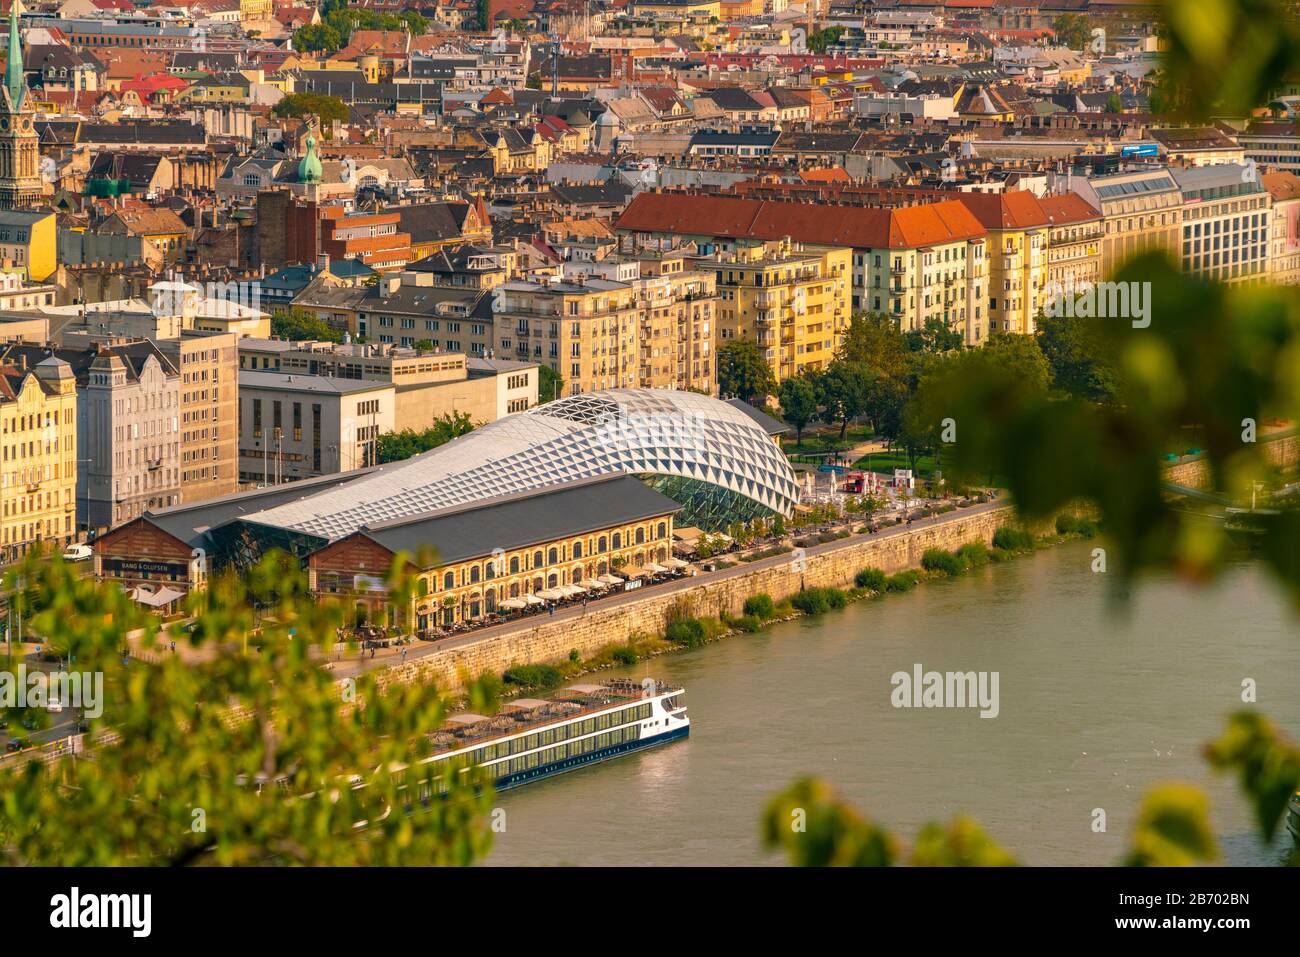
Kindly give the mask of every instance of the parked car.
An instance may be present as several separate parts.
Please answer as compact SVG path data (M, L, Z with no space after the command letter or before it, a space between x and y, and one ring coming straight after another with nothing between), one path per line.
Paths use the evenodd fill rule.
M6 747L7 751L11 753L22 750L27 746L25 741L20 738L13 738L7 743Z
M63 702L57 697L50 697L47 702L47 709L52 712L62 712L64 707Z
M64 551L62 555L63 560L69 562L77 562L91 559L93 556L93 550L89 545L83 544L70 544Z

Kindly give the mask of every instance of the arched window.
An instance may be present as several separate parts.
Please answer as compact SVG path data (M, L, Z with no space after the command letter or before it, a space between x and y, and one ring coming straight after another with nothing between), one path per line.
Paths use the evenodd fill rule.
M663 539L666 535L666 522L661 522L657 524L656 537Z
M511 557L509 564L509 570L510 574L518 574L520 570L520 559L517 555Z
M547 579L547 588L553 588L559 584L558 577L555 573L551 573Z
M572 557L576 559L583 557L583 543L580 541L575 541L572 546Z
M480 580L480 567L476 565L470 567L470 573L469 580L471 584L478 583Z
M559 559L558 549L554 547L551 547L548 552L547 561L548 564L555 564Z
M453 588L455 583L454 576L454 572L448 570L443 577L443 589L449 589Z
M575 566L571 574L571 580L576 583L581 582L584 576L584 571L581 565Z
M599 553L604 553L607 549L607 538L603 535L599 537L597 544L597 549Z
M622 538L621 533L615 532L612 536L612 548L617 549L622 547Z
M418 581L418 597L424 597L428 595L430 590L430 582L428 578L421 576Z
M642 527L637 527L634 534L635 536L635 543L639 545L645 542L645 529Z
M533 556L533 568L541 568L544 564L543 552L541 550L537 550Z

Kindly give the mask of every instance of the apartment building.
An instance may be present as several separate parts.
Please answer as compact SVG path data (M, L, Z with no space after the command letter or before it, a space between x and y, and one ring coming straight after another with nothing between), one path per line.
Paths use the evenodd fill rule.
M180 376L181 476L183 502L192 503L238 491L238 335L222 332L184 331L179 339L163 340L157 344L178 369Z
M1300 284L1300 177L1291 172L1278 172L1261 175L1261 181L1271 198L1270 221L1270 280L1280 284Z
M355 258L380 272L399 269L412 260L411 235L401 230L399 212L349 213L341 206L331 206L321 209L321 251L336 260Z
M95 347L79 356L78 366L85 369L78 410L78 444L84 460L78 473L78 516L96 529L110 528L132 520L148 510L168 507L181 502L180 413L180 375L171 362L152 342L146 340L120 345Z
M78 450L77 408L78 404L75 377L67 362L47 354L30 368L23 353L0 364L0 548L4 561L13 561L38 543L58 548L76 539L75 502Z
M712 395L716 388L714 353L716 348L718 296L714 270L700 268L684 250L638 250L629 255L617 254L596 260L578 260L562 263L562 278L573 281L594 277L627 283L633 287L640 310L639 348L640 352L639 381L641 387L691 389Z
M1183 196L1181 262L1184 270L1226 283L1260 283L1267 279L1270 250L1270 194L1260 181L1254 169L1243 164L1222 164L1170 171Z
M239 375L239 444L241 481L264 486L367 467L377 463L377 436L395 430L395 388L391 383L313 375L244 370Z
M764 352L778 383L806 371L821 369L829 364L842 340L850 318L852 250L845 247L804 246L785 240L740 244L731 250L700 261L701 265L716 271L719 300L717 333L721 344L734 339L755 341Z
M1164 249L1177 263L1180 251L1183 198L1178 185L1169 171L1163 168L1150 168L1092 177L1073 177L1070 188L1103 214L1104 233L1101 268L1102 276L1109 276L1127 259L1146 251Z
M385 383L395 387L394 429L424 430L445 415L466 414L474 423L485 423L538 404L538 364L504 359L491 359L380 344L339 344L324 342L245 338L239 342L239 362L242 369Z
M693 243L704 255L726 255L742 245L787 239L797 244L852 249L846 292L850 309L889 312L904 330L920 329L928 318L938 318L963 331L967 342L974 345L986 338L986 229L970 210L954 199L893 208L644 192L637 195L615 225L625 242L643 247L664 248Z
M1036 327L1036 318L1045 302L1049 270L1048 244L1051 221L1047 211L1032 193L1025 191L1013 191L1002 193L963 193L959 199L987 230L988 306L988 332L1033 334Z
M568 281L547 277L537 282L514 280L498 286L491 292L497 356L548 364L564 381L569 395L603 389L637 387L641 375L642 307L637 288L631 283L592 276Z
M473 288L454 288L436 284L434 273L408 270L381 276L376 284L356 287L337 287L313 282L294 300L293 307L305 309L336 328L347 331L353 339L363 339L367 342L411 348L423 341L443 351L483 356L494 346L490 292Z
M886 215L868 240L872 245L854 250L853 261L854 288L853 307L864 311L887 312L904 332L921 330L932 320L961 332L968 346L980 345L987 337L988 246L985 229L973 214L958 202L946 202L878 211Z
M1273 171L1296 173L1300 174L1300 123L1292 119L1258 120L1250 123L1246 129L1237 135L1237 141L1242 147L1244 160Z
M1101 280L1102 245L1105 235L1104 219L1100 211L1091 206L1077 193L1045 196L1038 201L1048 216L1048 297L1056 291L1086 288Z

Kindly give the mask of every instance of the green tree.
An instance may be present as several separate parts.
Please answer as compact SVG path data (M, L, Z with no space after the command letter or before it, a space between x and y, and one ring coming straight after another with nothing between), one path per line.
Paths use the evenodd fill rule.
M1105 105L1105 112L1111 114L1122 114L1124 111L1124 106L1121 97L1116 93L1111 93L1107 99Z
M810 51L820 55L825 53L828 48L835 45L843 35L845 28L838 26L833 26L816 31L808 37L807 46Z
M301 118L308 116L317 116L323 134L329 136L334 121L346 122L348 115L347 106L340 97L306 92L287 94L271 109L276 116Z
M869 365L865 362L834 360L817 379L819 398L828 420L840 422L839 440L844 441L850 420L867 413L870 408L871 391L875 376Z
M908 348L906 341L893 318L884 312L873 312L853 314L838 354L839 359L866 363L877 376L887 378L902 375L906 369Z
M817 415L819 407L817 386L813 378L807 375L802 375L782 381L778 392L778 399L783 420L796 428L796 445L802 445L802 431Z
M378 464L401 461L446 443L473 430L476 426L467 413L457 411L443 414L427 429L420 431L409 429L382 434L376 439Z
M929 352L933 353L944 352L963 348L964 342L962 333L956 328L950 326L937 317L931 317L926 320L922 329L904 333L903 338L907 348L914 352Z
M330 656L344 606L319 602L310 593L297 560L272 554L242 575L219 575L187 601L194 629L160 634L157 618L139 612L121 588L82 578L72 566L31 556L15 571L45 594L48 606L30 619L33 630L74 656L79 670L104 674L103 715L93 720L89 737L93 760L62 758L47 764L9 762L0 773L0 853L9 866L230 865L286 864L325 865L472 864L490 848L491 783L418 761L431 753L427 731L443 722L444 704L436 692L420 683L383 690L369 674L341 686L319 661ZM121 659L132 629L142 629L141 645L159 655L156 664ZM411 589L403 557L388 577L395 601ZM419 788L447 788L446 798L420 806ZM161 638L171 639L197 655L162 653ZM248 655L239 650L249 633L257 633L261 651ZM484 688L475 686L473 698L486 705ZM271 608L270 614L254 617L258 605Z
M294 341L310 340L339 343L343 341L344 331L338 329L312 313L300 308L292 308L288 310L277 310L271 314L271 334L276 337Z
M538 403L553 401L563 395L563 381L557 372L548 365L540 363L539 367L538 390Z
M1091 38L1091 28L1088 16L1081 14L1062 14L1053 21L1052 28L1056 36L1058 44L1079 51L1085 51Z
M1101 402L1114 400L1118 384L1118 371L1102 325L1113 320L1061 315L1043 315L1037 319L1037 339L1050 368L1052 388L1062 394L1077 398Z
M303 53L321 52L326 53L334 53L343 46L343 40L339 30L327 23L305 24L293 33L293 46L296 51Z
M752 405L761 406L776 392L776 383L774 375L760 347L750 340L732 339L723 343L717 350L716 361L719 391L724 396L735 396Z

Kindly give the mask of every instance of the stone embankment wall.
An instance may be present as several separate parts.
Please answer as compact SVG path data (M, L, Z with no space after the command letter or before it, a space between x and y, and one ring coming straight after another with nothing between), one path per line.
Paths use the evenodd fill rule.
M1210 489L1213 483L1208 459L1202 455L1169 466L1165 471L1165 480L1174 484L1196 489ZM1280 434L1261 436L1261 444L1266 460L1275 466L1295 466L1300 459L1300 439L1293 429Z
M500 674L513 664L549 664L565 659L573 649L586 658L610 643L626 642L630 637L662 634L672 616L683 614L698 617L741 614L746 598L764 592L779 602L806 587L850 587L858 570L875 566L890 574L919 566L923 553L930 548L954 549L973 540L990 544L995 530L1016 520L1011 505L1003 505L975 512L957 511L934 523L886 535L858 536L809 549L800 565L788 554L776 562L736 573L704 576L698 583L679 590L648 589L644 597L603 608L597 602L582 618L536 619L536 624L489 636L480 641L446 649L388 669L379 676L381 688L390 683L429 682L446 692L459 691L465 679L487 672Z

